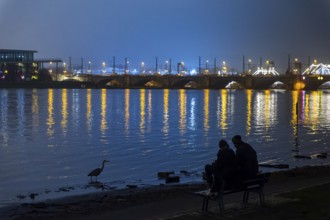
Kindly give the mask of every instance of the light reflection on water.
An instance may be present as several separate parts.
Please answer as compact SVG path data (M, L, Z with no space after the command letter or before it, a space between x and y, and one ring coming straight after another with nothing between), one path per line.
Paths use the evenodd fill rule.
M99 166L103 159L111 160L99 178L111 185L124 185L132 182L138 184L159 184L156 174L160 171L176 171L184 170L200 174L205 164L215 159L219 137L229 141L233 135L239 134L256 148L260 161L271 161L277 163L288 163L293 167L307 164L328 163L328 159L298 160L292 157L298 153L305 154L328 151L330 123L330 93L323 91L306 92L235 90L165 90L129 89L118 90L40 89L1 89L0 114L0 193L6 201L15 198L19 194L25 194L46 189L54 190L63 186L85 186L89 180L86 175L92 169ZM201 180L199 175L183 177L182 182ZM299 134L299 152L292 151L296 144L294 137ZM298 111L295 107L299 100ZM298 120L300 126L296 126Z

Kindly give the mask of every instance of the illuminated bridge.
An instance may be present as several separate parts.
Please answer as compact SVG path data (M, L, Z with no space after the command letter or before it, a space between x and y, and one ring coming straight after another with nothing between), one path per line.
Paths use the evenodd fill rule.
M82 87L89 86L99 88L169 88L178 89L182 88L211 89L263 89L279 88L289 90L297 90L301 89L310 90L315 90L319 89L326 83L330 81L330 75L326 74L310 74L303 75L282 75L278 74L274 75L235 75L231 76L205 75L188 76L170 75L128 75L130 74L120 75L112 74L96 75L88 74L69 77L63 77L63 80L67 80L72 81L72 80L81 82Z

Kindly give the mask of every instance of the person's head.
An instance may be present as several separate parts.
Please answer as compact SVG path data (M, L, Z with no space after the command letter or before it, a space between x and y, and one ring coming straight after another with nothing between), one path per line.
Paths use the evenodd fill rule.
M221 139L219 142L219 147L221 150L229 148L229 146L227 142L225 140Z
M232 141L235 147L238 147L242 142L241 136L240 135L236 135L232 137Z

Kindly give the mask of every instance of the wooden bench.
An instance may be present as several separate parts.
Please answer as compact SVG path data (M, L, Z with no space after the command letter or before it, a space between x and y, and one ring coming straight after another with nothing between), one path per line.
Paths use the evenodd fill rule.
M208 209L208 206L209 200L213 201L218 202L220 213L222 214L224 213L224 209L223 196L226 195L235 193L239 192L243 192L243 205L246 205L248 202L250 192L258 193L259 197L260 203L263 207L265 205L265 201L263 189L265 184L269 181L270 173L259 173L255 178L243 181L243 182L240 187L237 188L227 189L224 188L225 183L223 185L218 194L218 195L214 196L210 195L208 191L209 190L197 191L199 192L194 192L194 196L195 195L203 197L202 211L207 213Z

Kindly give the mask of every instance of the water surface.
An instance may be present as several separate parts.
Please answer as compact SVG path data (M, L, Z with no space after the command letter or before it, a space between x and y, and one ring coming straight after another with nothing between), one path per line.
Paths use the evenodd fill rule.
M28 201L30 193L38 193L37 199L56 197L73 193L84 193L96 190L89 185L88 173L94 168L101 166L101 162L106 158L109 162L98 180L112 187L124 187L128 184L147 185L156 185L165 182L157 179L157 171L174 171L182 177L181 182L200 181L204 165L215 159L218 140L223 138L229 141L233 135L239 134L257 150L260 162L287 163L292 167L313 164L328 163L330 159L297 159L292 156L299 154L303 155L329 151L330 133L330 93L323 91L301 92L289 91L181 90L116 89L112 90L98 89L0 89L0 116L0 201L3 205L9 202ZM188 177L180 173L181 169L192 174ZM298 146L295 140L298 133ZM298 100L298 110L295 108Z

